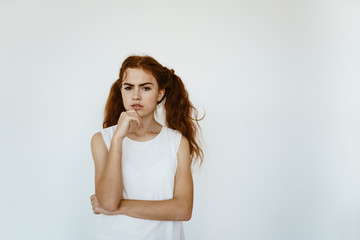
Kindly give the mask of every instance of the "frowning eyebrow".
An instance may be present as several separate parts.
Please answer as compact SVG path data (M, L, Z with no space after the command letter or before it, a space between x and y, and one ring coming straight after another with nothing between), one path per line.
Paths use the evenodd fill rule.
M153 85L154 84L150 82L146 82L146 83L139 84L139 86L143 86L149 84ZM123 83L123 85L134 86L133 84L127 83Z

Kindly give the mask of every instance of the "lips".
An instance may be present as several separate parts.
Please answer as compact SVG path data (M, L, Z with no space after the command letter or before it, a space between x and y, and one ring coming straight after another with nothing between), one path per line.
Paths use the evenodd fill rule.
M138 110L142 108L143 106L139 104L134 104L130 106L134 109L137 110Z

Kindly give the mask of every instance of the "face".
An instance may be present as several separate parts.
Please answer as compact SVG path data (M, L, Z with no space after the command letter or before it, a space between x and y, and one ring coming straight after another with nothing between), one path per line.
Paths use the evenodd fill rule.
M122 82L121 90L123 101L124 106L127 111L133 109L135 109L140 116L140 117L144 117L148 116L152 114L153 115L156 108L157 102L161 100L165 92L164 88L159 91L157 82L154 76L150 73L145 72L141 69L136 68L127 68L125 72L123 81Z

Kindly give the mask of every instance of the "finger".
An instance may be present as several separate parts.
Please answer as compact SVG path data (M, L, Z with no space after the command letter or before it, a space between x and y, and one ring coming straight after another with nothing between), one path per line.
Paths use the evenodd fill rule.
M142 123L140 119L136 117L131 117L130 122L135 122L136 123L138 128L141 129L142 129Z
M137 110L129 110L128 113L131 117L132 116L136 117L141 120L141 118Z
M143 127L142 120L138 112L135 110L136 115L138 118L140 122L139 125L141 129Z
M136 112L138 111L131 109L133 110L129 110L127 113L128 116L140 118L140 115Z
M142 128L143 130L143 123L141 118L139 118L139 123L140 121L139 126L140 131Z
M94 208L93 212L96 214L100 213L99 209L98 208Z
M142 123L140 119L137 120L137 125L140 130L142 129Z

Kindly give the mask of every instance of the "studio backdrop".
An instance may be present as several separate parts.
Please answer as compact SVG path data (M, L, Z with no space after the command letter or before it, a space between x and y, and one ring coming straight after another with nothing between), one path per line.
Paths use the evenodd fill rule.
M0 239L35 240L93 239L96 217L91 210L90 195L94 194L94 167L90 146L91 137L102 128L104 109L111 85L117 79L122 61L131 54L150 55L166 66L174 69L184 82L193 104L205 118L200 122L204 143L205 159L203 165L193 167L194 189L194 206L191 220L183 223L187 240L239 240L360 240L360 112L359 108L360 98L360 5L359 1L344 0L324 1L320 0L190 1L152 1L18 0L12 1L0 0L0 83L1 129L0 140L1 156L0 179L1 188L0 221Z

